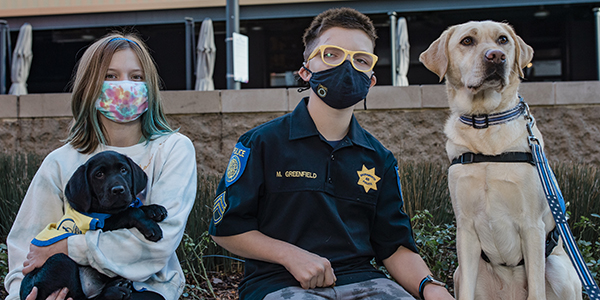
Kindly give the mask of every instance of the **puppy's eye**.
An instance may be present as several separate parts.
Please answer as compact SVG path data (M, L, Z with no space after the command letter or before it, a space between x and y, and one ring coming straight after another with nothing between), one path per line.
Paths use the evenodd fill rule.
M472 37L466 37L462 39L460 43L463 45L468 46L473 44L473 42L474 42Z
M123 166L120 170L121 174L127 174L128 170L124 167Z
M95 173L94 176L99 179L103 178L104 177L104 173L101 171L99 171Z
M505 36L500 36L497 41L499 43L497 44L503 45L508 43L509 41L507 37Z

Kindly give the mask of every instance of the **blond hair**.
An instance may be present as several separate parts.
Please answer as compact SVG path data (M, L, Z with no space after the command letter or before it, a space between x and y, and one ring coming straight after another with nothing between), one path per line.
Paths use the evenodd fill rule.
M143 75L148 91L148 109L140 118L143 136L148 141L162 135L174 132L167 122L164 112L160 92L160 80L155 63L151 56L147 47L140 38L133 34L112 33L105 36L92 44L84 53L78 63L73 81L73 89L71 99L71 108L74 119L71 125L69 135L65 141L69 143L81 153L88 154L96 150L99 144L106 144L106 132L101 124L98 111L95 106L96 101L100 95L102 86L114 53L121 50L130 49L136 54L142 67Z

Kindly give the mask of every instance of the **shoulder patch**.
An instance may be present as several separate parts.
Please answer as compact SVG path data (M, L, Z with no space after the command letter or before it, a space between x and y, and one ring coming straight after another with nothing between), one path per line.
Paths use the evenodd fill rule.
M225 195L226 193L225 191L216 197L214 201L213 212L213 221L215 225L218 225L222 219L225 211L227 207L227 203L225 199Z
M397 175L397 182L399 190L401 196L402 198L402 192L400 176L399 170L398 166L395 166L395 168Z
M228 187L240 178L246 166L247 161L250 154L250 148L244 147L242 143L238 142L234 148L227 167L225 177L225 181L226 187Z

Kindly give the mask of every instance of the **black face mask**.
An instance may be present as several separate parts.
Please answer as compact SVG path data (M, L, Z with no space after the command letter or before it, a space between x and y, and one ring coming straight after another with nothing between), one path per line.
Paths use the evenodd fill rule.
M371 83L370 77L366 73L358 71L353 67L350 61L347 60L337 67L314 73L304 66L306 70L312 74L309 83L312 89L317 95L321 99L329 106L336 109L342 109L350 107L354 105L366 97L368 93Z

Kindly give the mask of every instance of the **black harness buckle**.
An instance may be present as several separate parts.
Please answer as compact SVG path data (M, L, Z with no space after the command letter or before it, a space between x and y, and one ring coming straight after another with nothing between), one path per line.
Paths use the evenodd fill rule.
M460 157L460 163L463 164L469 164L474 162L475 153L468 152L463 154Z
M559 231L557 227L556 227L551 231L549 232L546 241L545 254L547 258L550 255L554 249L558 244L559 239L560 235Z

